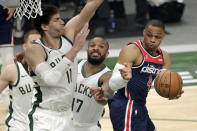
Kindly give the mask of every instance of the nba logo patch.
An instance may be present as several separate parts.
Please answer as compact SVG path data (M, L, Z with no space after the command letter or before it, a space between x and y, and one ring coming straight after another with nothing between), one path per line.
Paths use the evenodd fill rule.
M135 117L138 113L137 108L135 111Z

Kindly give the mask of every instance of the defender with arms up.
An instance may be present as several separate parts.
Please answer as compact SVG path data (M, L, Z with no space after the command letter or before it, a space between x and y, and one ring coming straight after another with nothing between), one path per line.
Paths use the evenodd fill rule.
M74 39L77 34L91 18L94 14L96 10L104 0L88 0L85 6L79 14L68 21L66 26L60 16L58 9L56 7L48 5L42 5L43 16L37 16L33 21L34 27L38 30L41 35L41 39L33 45L26 50L25 55L25 59L28 64L32 70L31 75L33 78L36 85L35 90L34 100L33 107L29 114L29 128L31 131L44 130L52 131L56 130L60 131L71 130L69 123L72 115L71 111L71 107L73 95L73 91L76 85L77 71L77 62L75 58L77 54L81 49L85 43L75 44L72 43ZM88 30L87 24L84 30Z

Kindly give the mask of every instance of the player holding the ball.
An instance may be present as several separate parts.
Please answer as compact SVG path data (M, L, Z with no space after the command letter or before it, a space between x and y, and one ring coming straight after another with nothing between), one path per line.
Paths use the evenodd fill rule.
M93 93L96 100L106 100L106 96L108 99L108 103L110 111L110 119L111 119L114 131L156 131L155 127L148 114L146 106L146 98L153 81L158 73L163 69L170 69L170 60L169 56L167 52L159 48L165 35L165 28L164 24L160 21L156 20L152 20L147 23L143 32L143 39L134 41L135 42L130 43L121 50L118 60L114 68L112 76L109 82L109 86L107 86L95 89L91 89L92 93ZM177 98L181 96L182 90L177 96L173 98ZM117 91L114 95L112 93Z

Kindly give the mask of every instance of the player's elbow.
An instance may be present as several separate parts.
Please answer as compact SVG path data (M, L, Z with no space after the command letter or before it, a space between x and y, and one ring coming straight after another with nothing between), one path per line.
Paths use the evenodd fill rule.
M60 82L62 75L60 72L52 72L54 73L49 72L48 73L44 75L42 79L43 79L46 84L50 86L55 86Z

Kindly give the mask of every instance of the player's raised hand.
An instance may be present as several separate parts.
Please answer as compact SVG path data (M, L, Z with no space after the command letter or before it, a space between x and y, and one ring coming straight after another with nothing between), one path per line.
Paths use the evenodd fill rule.
M15 11L15 8L9 8L5 7L3 8L8 10L8 17L6 19L7 21L11 19Z
M76 36L74 40L74 46L72 46L78 50L78 51L81 50L86 42L86 39L89 33L90 32L88 23L86 23L82 29Z
M130 65L126 63L123 64L125 67L121 69L119 69L120 73L123 78L123 79L128 80L130 80L132 77L132 73Z

